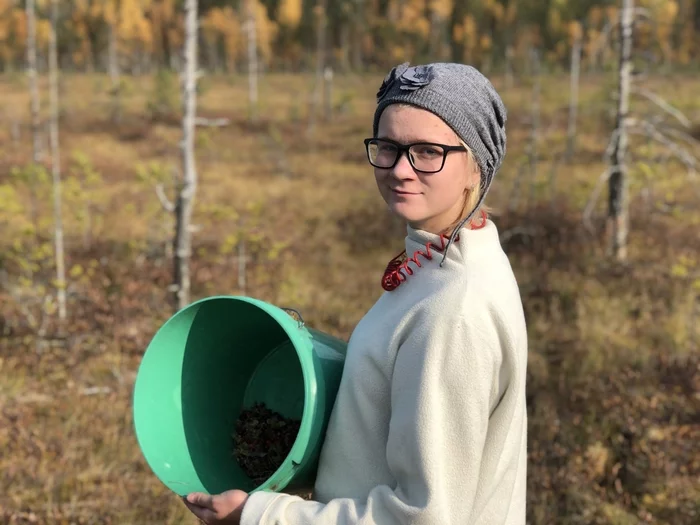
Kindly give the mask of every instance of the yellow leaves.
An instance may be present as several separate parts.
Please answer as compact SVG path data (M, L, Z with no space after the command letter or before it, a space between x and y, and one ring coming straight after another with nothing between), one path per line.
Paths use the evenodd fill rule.
M117 6L113 0L105 2L102 15L106 23L111 26L117 24L118 14Z
M605 14L607 18L608 22L613 23L617 20L618 20L619 14L619 9L616 5L605 6Z
M680 256L678 261L672 266L671 271L671 276L682 279L691 276L691 270L695 270L697 268L698 262L695 258L684 254ZM696 283L694 281L693 285L694 287Z
M424 15L424 5L422 1L413 0L405 2L402 10L400 19L398 21L398 28L401 32L418 35L422 38L426 38L430 31L430 21Z
M234 11L230 5L222 8L213 8L208 11L204 17L201 23L202 32L205 39L211 44L215 44L222 37L227 57L230 61L241 53L242 46L241 42L242 34L241 23L238 16Z
M588 14L588 18L589 26L596 27L600 26L603 21L603 16L604 14L602 8L599 6L594 6L589 10Z
M51 24L49 20L45 19L41 19L37 18L36 25L36 43L39 48L42 48L48 45L49 38L51 30Z
M583 38L583 28L581 24L577 21L570 21L568 25L568 32L570 45L574 45L573 44L575 40Z
M0 222L12 220L12 216L22 214L24 210L17 193L14 187L8 184L2 184L0 187Z
M219 245L219 253L222 255L228 255L232 253L238 244L239 240L239 235L236 233L230 234L225 237L223 242Z
M505 9L503 4L493 1L488 4L487 11L497 22L503 21L505 17Z
M76 279L80 277L84 274L84 269L81 265L77 264L71 268L69 272L69 276L74 279Z
M444 20L448 18L452 12L453 6L453 0L429 0L429 7L430 11L436 14L439 18ZM496 4L500 6L502 4Z
M671 271L671 275L675 277L682 278L687 277L688 275L688 268L685 266L681 264L676 264L672 267Z
M278 30L277 25L267 17L267 8L258 0L250 0L253 4L255 14L257 43L259 50L261 56L265 62L269 62L272 56L272 45Z
M118 11L118 23L117 27L119 39L128 41L132 40L150 46L153 40L153 27L146 17L146 12L139 0L121 0ZM160 2L156 5L161 6L165 2ZM160 17L153 19L160 20Z
M302 0L282 0L279 9L278 19L281 24L291 28L296 28L301 20L302 12Z
M561 14L558 10L550 9L548 13L548 23L550 28L555 32L560 30L562 26L562 19Z

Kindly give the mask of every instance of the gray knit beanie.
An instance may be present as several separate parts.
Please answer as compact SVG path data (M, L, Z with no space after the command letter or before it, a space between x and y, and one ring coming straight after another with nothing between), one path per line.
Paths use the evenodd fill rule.
M400 103L412 105L429 111L440 117L470 147L481 170L481 195L475 209L481 205L490 187L495 174L502 164L506 150L505 124L507 119L507 111L500 97L489 80L474 67L456 63L435 63L410 67L407 62L393 68L384 80L377 94L377 103L373 125L373 135L377 136L379 121L383 110L391 104ZM453 232L450 244L459 229L472 218L473 211Z

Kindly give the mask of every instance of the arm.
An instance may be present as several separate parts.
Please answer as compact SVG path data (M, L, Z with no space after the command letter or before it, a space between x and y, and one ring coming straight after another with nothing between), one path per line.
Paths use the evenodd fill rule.
M487 313L476 313L468 319L449 319L447 315L437 319L418 320L399 348L392 379L392 413L386 454L389 466L396 480L395 486L379 485L371 491L366 501L338 498L325 504L304 501L300 498L288 495L262 492L250 496L243 510L242 525L371 525L432 525L446 523L470 523L479 486L482 453L486 438L490 409L497 395L501 355L500 336L493 319Z

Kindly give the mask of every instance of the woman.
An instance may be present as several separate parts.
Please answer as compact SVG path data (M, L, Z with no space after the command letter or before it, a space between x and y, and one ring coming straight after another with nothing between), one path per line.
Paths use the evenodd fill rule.
M412 68L405 64L392 69L379 89L372 138L365 141L380 193L392 211L407 222L406 251L389 263L382 282L385 292L357 326L350 339L344 372L322 451L313 502L285 494L260 492L250 495L236 490L213 496L192 493L184 501L204 522L250 525L444 525L448 524L515 525L525 524L526 452L526 392L527 334L520 295L510 264L500 245L497 229L481 205L506 152L506 109L490 82L474 68L462 64L436 63Z

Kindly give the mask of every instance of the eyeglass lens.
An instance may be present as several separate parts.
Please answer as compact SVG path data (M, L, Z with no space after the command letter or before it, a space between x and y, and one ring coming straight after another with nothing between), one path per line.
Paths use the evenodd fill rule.
M409 150L409 159L413 167L419 171L432 172L439 171L442 167L445 154L444 149L436 145L426 144L415 144ZM391 168L395 163L400 150L395 144L378 139L369 142L368 149L370 162L375 166L381 168Z

